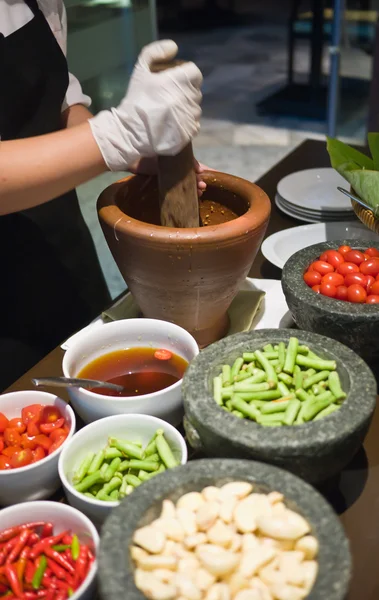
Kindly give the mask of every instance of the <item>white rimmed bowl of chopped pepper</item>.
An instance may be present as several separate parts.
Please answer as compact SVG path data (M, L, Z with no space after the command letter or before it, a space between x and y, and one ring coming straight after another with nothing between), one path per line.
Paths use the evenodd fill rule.
M135 488L166 470L187 462L187 449L184 439L176 428L164 421L150 415L126 414L104 418L86 426L75 435L62 454L58 465L60 478L69 503L80 510L98 525L102 523L114 507L118 506L121 500L130 495Z
M376 382L370 368L352 350L334 340L309 332L284 330L263 330L235 335L215 343L202 352L190 365L183 382L183 393L186 417L185 425L190 443L210 456L250 458L271 463L287 469L313 483L324 481L336 474L351 460L362 444L372 418L376 402Z

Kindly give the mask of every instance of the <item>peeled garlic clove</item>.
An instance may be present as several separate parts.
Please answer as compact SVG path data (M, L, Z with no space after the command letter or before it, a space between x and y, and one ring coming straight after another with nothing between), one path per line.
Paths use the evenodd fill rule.
M176 589L173 585L161 582L157 577L150 573L146 573L140 572L138 574L136 570L135 577L135 581L136 585L149 599L154 600L170 600L176 598Z
M295 545L295 549L300 551L304 553L305 560L311 560L317 556L319 549L319 545L317 540L314 536L308 535L301 538L297 541Z
M238 572L234 572L226 578L225 581L228 585L232 596L234 599L235 594L241 590L249 588L249 580L245 578Z
M172 570L176 569L177 561L176 557L172 556L167 556L162 554L158 555L149 556L145 557L139 561L139 566L143 569L149 571L156 569L167 569Z
M229 495L220 503L219 517L227 524L232 523L234 511L237 504L238 500L237 496Z
M226 550L221 547L207 544L196 547L196 554L203 565L208 571L217 577L226 575L236 568L240 560L238 555Z
M222 583L217 583L213 585L209 589L205 597L205 600L230 600L231 597L229 589L227 585Z
M219 504L216 502L210 502L202 504L198 510L196 514L196 521L198 529L202 531L207 531L215 522L218 517L219 513Z
M182 527L184 532L184 536L189 536L193 535L197 533L197 528L196 517L194 512L184 508L179 508L176 512L177 519Z
M266 536L284 540L296 540L310 532L310 526L304 518L300 515L288 509L282 516L274 515L268 516L264 515L257 518L257 525L261 533Z
M242 576L246 578L250 578L260 569L265 565L269 563L276 555L276 550L266 547L258 547L258 548L244 552L239 566L238 571Z
M318 570L318 565L316 561L311 560L309 561L305 561L302 563L302 567L304 575L304 586L307 594L309 593L314 585L317 576Z
M241 499L245 497L252 492L253 486L251 483L243 481L235 481L226 484L221 487L221 495L224 497L228 495L232 495L239 499Z
M187 558L180 559L178 563L178 572L185 572L183 573L193 572L200 568L200 564L196 556L193 555Z
M256 520L258 516L271 515L272 509L270 504L267 499L267 496L262 494L251 494L251 495L238 502L238 503L234 511L234 520L239 532L243 533L247 533L255 531L257 526Z
M251 533L246 533L241 536L242 542L242 551L245 552L258 548L262 545L260 540L255 534Z
M214 487L216 486L208 486L202 490L202 495L204 499L206 502L210 502L219 501L220 499L221 491L220 493L220 488Z
M182 526L178 519L168 518L163 519L159 519L156 523L156 527L160 531L164 533L167 538L177 542L181 542L184 537L184 531Z
M255 589L249 588L251 589L242 590L237 593L234 597L234 600L262 600L262 597L260 591Z
M282 572L285 579L288 584L300 586L303 585L304 574L302 568L302 562L305 555L301 552L297 551L291 551L287 552L281 552L278 556L278 562L279 570Z
M183 573L175 575L175 585L179 594L188 600L201 600L202 596L202 592L195 584L192 579Z
M156 569L152 571L152 574L156 577L161 581L165 583L170 583L172 580L174 576L174 571L166 569Z
M279 502L283 502L284 498L283 494L276 491L272 491L274 492L270 492L267 496L268 501L272 504L275 504Z
M272 592L276 600L301 600L305 598L306 594L303 589L299 588L300 587L293 586L286 584L274 584L271 588L271 592Z
M137 562L142 558L148 556L147 552L140 547L136 546L131 546L130 551L132 559Z
M220 545L225 547L230 545L234 534L233 529L227 525L222 521L218 519L213 526L208 529L207 533L208 541L212 544Z
M259 576L262 581L271 589L273 585L277 584L284 585L286 582L282 572L274 568L274 564L270 564L259 570Z
M194 581L196 586L202 591L206 591L214 584L216 580L215 576L210 573L204 568L199 568L194 575Z
M148 526L135 530L133 537L133 542L145 550L151 553L156 554L162 552L165 545L166 539L164 532L153 528Z
M238 552L240 549L242 545L242 536L239 534L234 533L232 538L231 543L229 547L229 551L234 552Z
M178 544L175 542L171 540L167 540L163 549L162 553L163 555L167 555L176 556Z
M207 536L204 532L199 532L185 538L184 540L184 544L186 548L190 550L196 547L197 545L206 543L207 541Z
M260 593L260 600L273 600L273 598L267 585L258 577L254 577L250 582L250 587L255 590L258 590Z
M275 515L280 515L286 512L287 510L287 508L283 502L277 502L273 504L272 505L272 513Z
M162 505L162 509L161 513L160 518L164 519L167 518L171 518L171 519L176 517L176 511L174 503L170 500L164 499Z
M197 492L190 492L183 495L178 501L176 507L179 508L184 508L190 510L194 512L198 510L201 505L204 504L204 499L201 493Z
M270 537L266 537L260 536L258 539L263 546L268 546L285 552L294 550L295 544L296 543L292 540L278 540Z

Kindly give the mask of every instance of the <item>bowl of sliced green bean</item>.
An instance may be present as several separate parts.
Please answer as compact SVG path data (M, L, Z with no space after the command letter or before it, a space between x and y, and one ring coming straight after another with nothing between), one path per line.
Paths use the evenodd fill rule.
M325 481L340 471L353 457L363 442L374 412L376 401L376 381L370 369L362 359L346 346L323 336L305 331L278 329L236 334L207 347L191 364L183 381L183 394L185 410L185 426L190 444L209 456L258 459L285 468L313 483Z
M61 454L58 466L59 474L68 502L80 510L100 526L113 508L119 504L121 500L132 493L135 488L166 470L187 462L187 448L183 437L172 425L156 417L142 414L123 414L109 417L95 421L82 429L74 436Z

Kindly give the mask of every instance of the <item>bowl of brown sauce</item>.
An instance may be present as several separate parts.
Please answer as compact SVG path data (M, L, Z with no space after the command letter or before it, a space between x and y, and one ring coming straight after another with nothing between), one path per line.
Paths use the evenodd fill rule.
M189 363L199 352L198 346L194 338L182 328L174 324L156 319L137 318L112 322L79 336L65 354L62 365L63 374L67 377L78 377L109 382L124 386L121 392L102 388L85 389L72 387L69 391L72 406L85 423L117 414L134 413L153 415L175 425L179 424L183 415L181 391L181 382Z

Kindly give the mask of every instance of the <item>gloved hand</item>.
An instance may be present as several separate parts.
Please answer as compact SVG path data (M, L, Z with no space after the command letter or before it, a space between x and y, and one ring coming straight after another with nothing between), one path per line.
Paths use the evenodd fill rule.
M112 171L126 170L142 157L148 157L156 155L175 155L189 143L199 130L202 74L194 63L188 63L157 73L150 73L150 66L157 61L169 62L177 55L178 47L171 39L151 43L143 49L133 72L126 95L119 106L99 113L89 121L93 134L108 167Z

